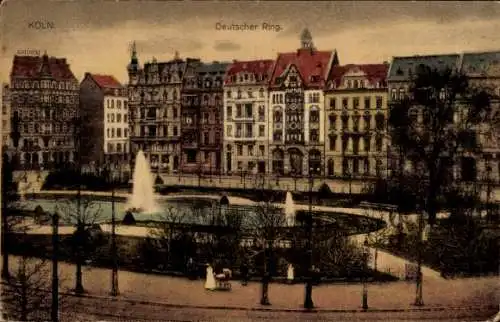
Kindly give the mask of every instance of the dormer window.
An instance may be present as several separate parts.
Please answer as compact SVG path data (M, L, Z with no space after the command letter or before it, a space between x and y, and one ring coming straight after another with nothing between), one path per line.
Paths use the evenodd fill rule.
M396 73L398 76L402 76L404 74L401 68L398 68L396 72Z
M316 83L320 81L320 76L318 75L312 75L311 77L311 81L312 83Z
M290 76L289 79L290 82L297 82L297 76Z
M244 76L244 80L247 81L248 81L248 74L245 74Z

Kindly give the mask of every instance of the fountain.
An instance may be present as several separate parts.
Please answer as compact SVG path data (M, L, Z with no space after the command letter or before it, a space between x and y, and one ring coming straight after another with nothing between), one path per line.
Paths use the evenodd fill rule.
M285 206L285 211L286 225L290 227L295 226L295 213L296 215L295 206L292 194L289 190L286 195Z
M128 202L128 207L131 211L135 212L154 213L158 211L158 206L155 200L154 185L153 177L148 163L142 150L140 150L136 156L136 161L133 176L133 190Z

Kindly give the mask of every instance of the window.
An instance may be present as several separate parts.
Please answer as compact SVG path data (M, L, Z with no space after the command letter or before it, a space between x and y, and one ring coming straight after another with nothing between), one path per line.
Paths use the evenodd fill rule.
M365 97L364 102L364 108L366 109L370 109L371 104L371 100L370 97Z
M178 112L177 108L174 107L173 110L173 117L174 119L178 117Z
M348 98L343 98L342 101L342 108L344 109L348 109Z
M335 149L336 140L336 136L333 136L333 135L329 137L329 149L330 151L334 151Z
M117 128L116 132L116 136L119 138L121 138L122 134L122 129L121 128Z
M248 90L247 92L248 98L253 98L253 94L251 90Z
M265 135L265 125L259 125L259 137L264 137Z
M173 128L173 136L177 136L178 134L178 129L175 125Z
M260 145L259 148L259 156L263 157L264 155L265 157L265 147L264 145Z
M397 98L397 91L396 89L392 89L391 92L391 98L392 100L396 100Z
M335 109L336 107L336 98L330 98L329 103L330 110L331 109Z
M382 138L379 134L376 138L376 143L375 141L376 147L376 151L378 152L382 151L382 148L383 142Z
M274 123L281 123L282 121L283 114L282 113L281 108L276 108L274 112L274 118L273 116Z
M319 133L317 129L313 129L311 130L310 131L310 141L313 142L319 142Z
M233 127L232 129L232 125L227 125L227 137L232 137L233 133L232 132Z
M265 95L264 96L265 92L263 88L262 87L259 91L259 97L263 98Z
M242 94L241 90L238 90L237 93L237 98L240 99L242 98Z
M233 116L232 115L233 111L232 110L232 106L227 106L227 120L231 120Z
M111 100L111 107L113 110L114 106L114 100Z
M239 118L243 117L242 116L242 105L240 104L236 104L236 114L238 115L235 115Z
M107 132L107 137L110 138L110 130L108 127Z
M226 93L226 97L229 98L233 97L232 96L232 94L230 90L229 89Z
M382 109L382 104L383 100L381 96L377 96L376 99L376 108L378 109Z
M247 123L246 126L246 137L248 138L252 138L253 136L253 124L249 123Z
M111 115L111 122L112 124L115 120L115 116L113 112Z
M238 156L242 156L243 154L243 146L241 145L237 145L237 154Z
M253 115L253 105L251 104L245 104L245 113L247 118L251 118Z
M124 130L124 137L127 138L128 136L128 130L126 127Z
M236 138L241 138L242 136L242 124L237 124L236 127Z
M121 109L121 101L119 100L117 100L117 109Z
M253 145L249 145L248 148L248 156L253 156L254 154L254 147Z
M316 108L312 108L314 109L311 109L310 114L309 121L312 123L318 123L319 121L319 112Z
M203 135L203 143L206 145L210 144L209 143L209 134L208 132L204 132Z
M218 144L221 142L221 136L220 132L216 132L215 135L215 143Z
M120 123L121 121L121 117L122 115L121 114L117 114L116 117L116 122Z
M124 123L127 123L128 121L128 116L129 115L125 114L124 113L123 118Z
M259 106L258 114L259 116L259 121L261 122L265 121L265 107L263 106Z
M329 126L330 130L335 130L336 128L336 123L337 117L334 115L329 115Z
M359 107L359 99L358 97L354 97L353 100L353 109L358 109Z
M111 137L114 138L115 136L115 130L113 127L111 130Z

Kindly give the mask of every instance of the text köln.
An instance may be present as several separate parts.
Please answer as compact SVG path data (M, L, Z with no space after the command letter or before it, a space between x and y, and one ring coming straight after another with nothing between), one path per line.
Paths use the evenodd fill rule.
M48 30L55 29L55 24L53 21L39 20L35 20L28 23L28 27L29 29L42 30Z

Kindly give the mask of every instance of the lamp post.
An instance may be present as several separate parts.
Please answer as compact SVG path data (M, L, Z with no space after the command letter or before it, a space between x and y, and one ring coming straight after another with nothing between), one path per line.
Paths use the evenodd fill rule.
M304 309L313 309L314 305L312 297L312 288L313 270L312 266L313 260L313 247L312 232L313 226L312 203L312 196L314 179L313 174L314 168L311 167L309 170L309 210L306 222L306 234L307 256L307 269L308 271L306 281L305 290ZM319 173L320 168L317 169Z
M417 306L424 306L423 297L423 290L422 267L422 249L424 221L424 215L422 211L418 216L418 230L417 253L417 262L416 291L416 295L414 305Z
M118 264L117 257L116 236L116 232L115 227L116 229L115 208L115 181L113 169L108 172L109 177L109 181L111 185L112 192L111 199L111 207L112 207L111 211L112 215L111 236L112 268L111 275L111 290L110 294L113 296L117 296L119 294L118 285Z
M59 310L59 290L58 267L58 256L59 236L58 234L59 216L57 212L52 215L52 244L53 248L52 253L52 292L51 315L51 322L58 322L59 318L58 314Z
M364 243L363 252L363 274L362 281L363 279L362 300L362 308L364 311L368 310L368 290L367 286L368 272L368 262L369 258L368 245L368 240L366 236Z

